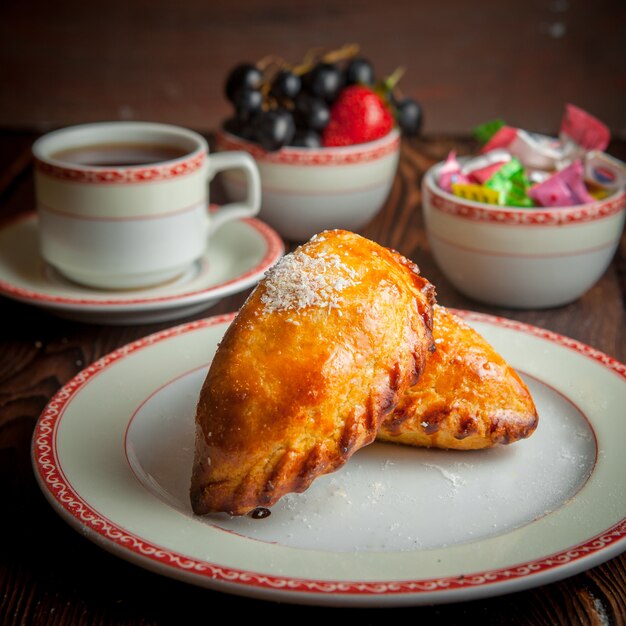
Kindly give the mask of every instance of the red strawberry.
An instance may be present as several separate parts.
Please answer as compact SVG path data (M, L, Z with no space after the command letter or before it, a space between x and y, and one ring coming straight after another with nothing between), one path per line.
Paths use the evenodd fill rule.
M363 85L352 85L343 89L330 111L330 119L323 133L322 142L324 146L344 146L372 141L384 136L390 132L394 125L394 119L392 114L386 106L380 96L370 88Z

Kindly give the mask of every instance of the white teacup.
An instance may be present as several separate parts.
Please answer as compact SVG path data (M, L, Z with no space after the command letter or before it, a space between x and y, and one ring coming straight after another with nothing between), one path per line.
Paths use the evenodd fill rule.
M205 253L211 235L227 221L256 215L259 211L261 190L258 169L252 157L245 152L229 152L209 155L208 144L200 134L177 126L142 122L101 122L70 127L52 132L38 139L33 146L35 161L35 185L40 232L40 247L43 258L69 279L88 286L107 289L122 289L147 287L174 279ZM245 174L246 194L243 201L224 205L211 214L208 209L210 181L217 171L240 168Z

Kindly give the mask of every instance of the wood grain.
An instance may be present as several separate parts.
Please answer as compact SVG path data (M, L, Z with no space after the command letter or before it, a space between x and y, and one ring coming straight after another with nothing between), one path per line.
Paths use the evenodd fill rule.
M0 329L0 483L3 488L3 510L0 521L0 625L150 625L183 624L214 619L215 611L242 619L296 620L305 615L314 621L338 615L327 608L293 606L227 595L187 585L144 570L109 554L73 530L55 514L36 485L30 463L30 441L36 419L51 396L85 366L118 347L173 323L130 326L97 326L63 320L37 308L2 298L0 302L3 323ZM420 183L424 170L454 147L463 154L475 148L468 138L435 137L404 142L399 172L384 210L361 232L381 243L393 246L414 260L437 286L439 301L450 306L483 311L535 324L581 340L626 363L626 318L624 272L626 246L623 241L619 255L597 285L574 304L542 311L524 311L483 306L460 295L449 285L432 260L422 225ZM409 618L427 624L462 625L472 623L503 625L563 626L596 624L626 626L626 554L595 568L562 581L518 593L449 605L389 609L347 610L341 614L372 624L386 624L391 619ZM0 226L15 215L33 208L31 163L25 157L35 134L0 133L0 171L11 172L0 189ZM249 291L229 297L196 318L237 309ZM611 147L614 154L624 154L626 146L620 143Z

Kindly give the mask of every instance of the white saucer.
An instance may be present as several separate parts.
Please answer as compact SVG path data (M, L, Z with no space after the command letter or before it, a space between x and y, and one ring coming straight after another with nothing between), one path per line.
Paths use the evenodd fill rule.
M39 223L35 213L28 213L0 229L0 294L16 300L42 307L60 316L81 321L103 324L125 324L161 322L187 316L211 307L224 297L253 286L284 252L283 242L275 231L257 219L236 220L223 226L203 257L183 275L171 282L148 289L136 290L102 291L85 287L69 281L43 260L39 253L37 229Z

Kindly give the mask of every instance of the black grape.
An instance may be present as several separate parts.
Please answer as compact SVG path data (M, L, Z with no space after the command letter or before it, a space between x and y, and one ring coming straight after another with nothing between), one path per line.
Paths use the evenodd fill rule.
M237 117L241 120L247 120L260 111L263 103L263 96L261 92L257 90L247 89L241 89L236 91L233 97L233 102Z
M356 84L373 85L375 81L375 76L372 64L368 60L361 57L358 57L351 60L345 71L345 81L347 85Z
M423 121L423 116L421 106L414 100L410 98L405 98L395 103L397 123L403 133L407 135L417 135L421 129Z
M295 147L318 148L322 146L322 140L320 134L313 130L309 129L301 129L296 131L293 139L290 145Z
M243 63L233 68L228 75L226 80L224 89L227 99L232 102L236 92L243 89L258 89L261 85L263 78L262 72L254 65L250 63Z
M323 130L328 123L330 116L330 110L328 105L323 99L314 96L306 92L302 92L295 100L295 115L298 126L319 131Z
M290 143L294 138L296 129L292 114L284 109L276 109L262 112L254 119L254 127L256 139L265 150L270 151L275 151Z
M273 79L270 93L276 98L281 100L285 99L292 100L297 96L300 91L302 82L300 76L299 76L288 70L280 70Z
M309 72L304 77L304 83L307 90L313 95L324 99L329 102L334 101L339 93L343 86L343 77L341 72L334 64L324 63L319 63Z

